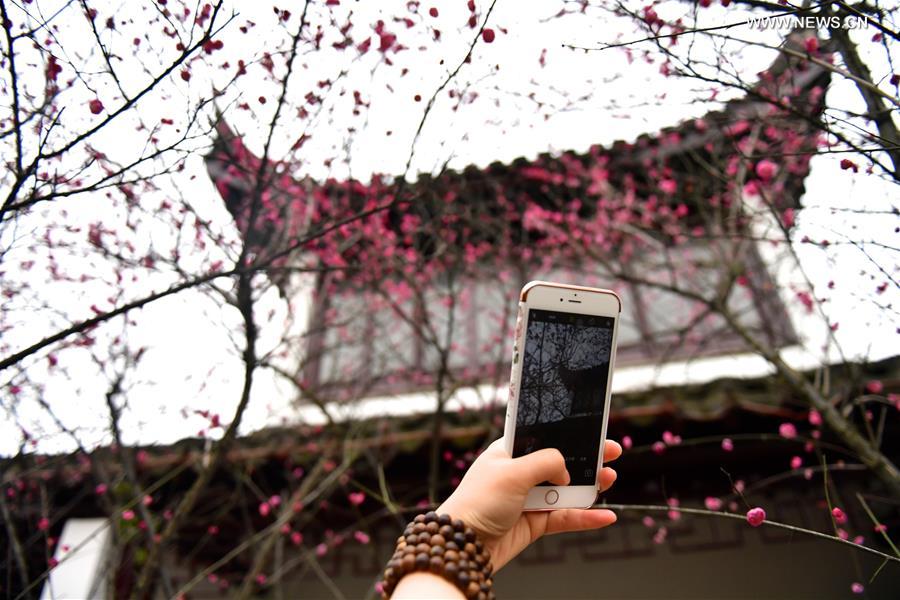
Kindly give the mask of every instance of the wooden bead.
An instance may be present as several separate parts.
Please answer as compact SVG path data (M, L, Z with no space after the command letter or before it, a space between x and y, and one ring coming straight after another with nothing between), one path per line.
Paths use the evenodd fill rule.
M410 572L414 569L415 565L415 555L411 553L405 555L401 561L401 567L404 573L405 574Z
M433 511L418 515L405 528L402 535L397 538L395 550L383 573L381 597L388 600L402 577L414 571L430 571L443 577L458 587L468 599L494 600L495 596L492 586L492 565L490 561L490 554L473 529L460 520L445 514L439 515Z
M439 556L431 556L429 563L429 567L430 571L434 573L438 573L442 571L444 566L444 560Z

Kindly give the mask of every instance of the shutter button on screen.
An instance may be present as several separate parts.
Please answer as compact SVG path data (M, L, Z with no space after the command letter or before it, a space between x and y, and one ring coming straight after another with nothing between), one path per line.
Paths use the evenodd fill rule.
M555 504L558 500L559 496L558 492L555 490L551 490L546 493L545 498L546 503L551 505Z

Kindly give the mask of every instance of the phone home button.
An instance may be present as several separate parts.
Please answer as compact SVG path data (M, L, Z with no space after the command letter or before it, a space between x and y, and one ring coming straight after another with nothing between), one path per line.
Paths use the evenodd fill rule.
M555 490L551 490L546 493L545 498L546 503L550 505L556 504L559 498L559 493Z

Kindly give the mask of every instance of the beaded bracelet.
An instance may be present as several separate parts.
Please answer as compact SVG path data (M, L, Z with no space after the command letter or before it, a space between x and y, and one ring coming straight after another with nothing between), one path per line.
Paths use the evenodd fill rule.
M417 515L406 527L402 536L397 539L396 549L383 574L382 589L382 599L388 600L402 577L415 571L425 571L439 575L459 588L468 599L486 600L494 598L490 553L476 537L476 533L459 519L452 519L449 515L430 512Z

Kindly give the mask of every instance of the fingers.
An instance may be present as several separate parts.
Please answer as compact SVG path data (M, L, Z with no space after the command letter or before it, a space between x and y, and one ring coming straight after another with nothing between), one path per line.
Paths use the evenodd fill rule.
M599 491L603 492L609 489L617 479L617 472L613 469L609 467L603 467L600 472L597 479Z
M509 456L506 452L505 440L503 436L493 441L484 451L486 454L487 452L494 453L499 453L505 456Z
M549 534L597 529L611 525L617 520L616 514L609 509L562 509L546 513L548 516L545 533Z
M524 489L529 489L545 481L558 485L567 485L570 480L562 454L557 449L547 448L511 460L512 475L516 481L521 483Z
M622 446L617 442L613 440L606 440L604 447L603 462L605 463L613 461L619 458L623 452Z

